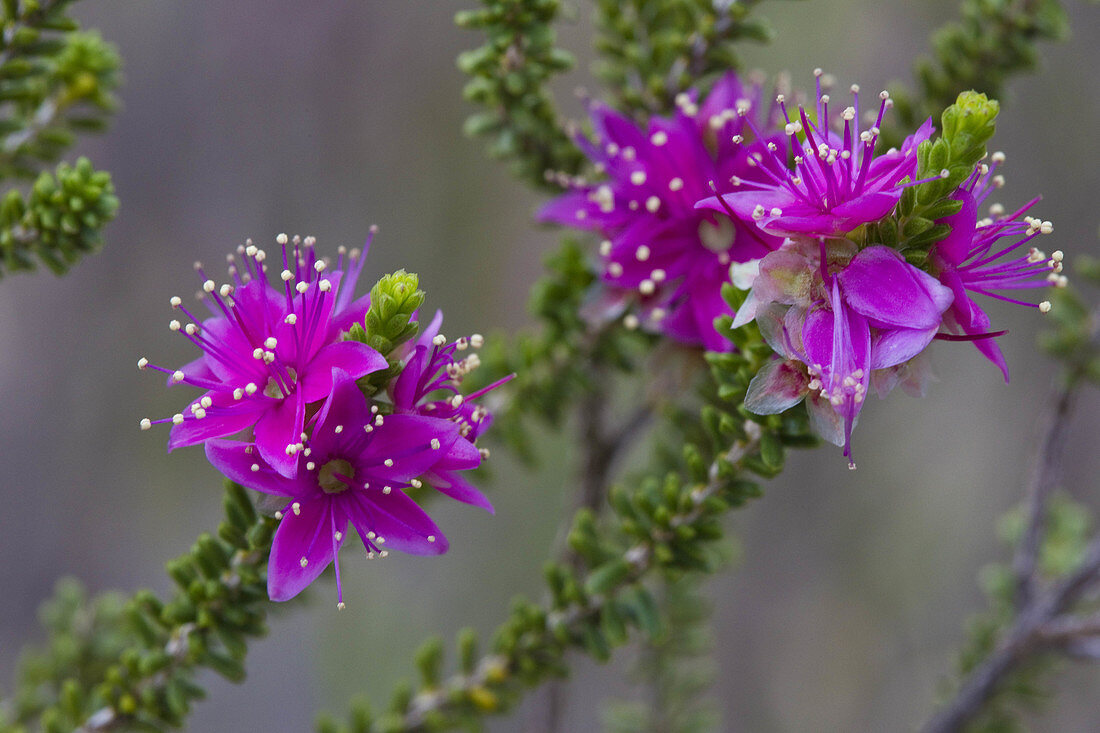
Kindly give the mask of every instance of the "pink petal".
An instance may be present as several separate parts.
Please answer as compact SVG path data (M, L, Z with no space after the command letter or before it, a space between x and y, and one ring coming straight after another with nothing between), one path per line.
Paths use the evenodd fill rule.
M495 513L493 506L486 496L475 486L453 471L433 471L425 476L425 480L428 484L441 493L463 503L483 508L491 514Z
M808 380L804 371L796 366L796 362L790 361L773 360L765 365L751 380L744 402L745 408L757 415L778 414L796 405L806 396Z
M171 428L168 444L169 452L178 448L197 444L209 439L223 437L237 433L255 424L271 403L265 398L257 398L234 400L229 393L210 391L190 404L198 405L203 397L210 397L213 402L210 408L206 408L206 416L200 419L194 418L189 405L183 412L185 418L183 422Z
M387 495L379 491L367 492L358 490L354 495L355 501L347 504L348 517L360 536L365 538L372 531L385 540L383 545L378 545L383 549L394 549L417 555L437 555L447 551L449 543L439 528L419 506L401 491L394 491Z
M935 292L941 302L946 298L948 305L953 297L950 291L932 278L931 282L918 277L915 273L926 275L910 265L894 250L883 246L873 246L860 251L847 267L836 276L843 290L845 302L855 311L879 324L922 330L939 326L944 308L930 296L930 291Z
M261 459L252 444L237 441L221 440L211 440L206 443L205 449L206 455L211 464L229 479L247 487L266 494L303 499L320 495L321 491L313 480L301 481L283 476L276 472Z
M287 454L287 446L300 443L304 422L304 402L301 398L302 393L299 391L286 398L276 401L257 421L254 431L254 440L260 455L270 466L283 475L290 477L294 476L297 469L298 453Z
M333 516L333 501L327 497L300 503L300 513L286 512L274 535L268 567L268 594L273 601L286 601L297 595L322 573L334 559L334 545L332 536ZM346 518L336 522L338 532L346 529ZM304 557L307 561L304 568L301 561Z
M319 350L309 363L300 379L300 389L303 393L305 402L310 403L323 399L333 390L333 369L337 368L345 372L353 379L357 379L367 374L387 368L389 363L381 354L365 344L355 341L345 341L327 345Z

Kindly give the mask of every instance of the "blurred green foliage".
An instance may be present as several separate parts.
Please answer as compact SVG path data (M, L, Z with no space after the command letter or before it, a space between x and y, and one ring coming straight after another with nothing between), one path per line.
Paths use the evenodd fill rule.
M95 170L87 159L81 158L74 167L62 162L52 174L43 167L56 161L75 141L78 133L104 129L118 102L113 94L119 83L120 58L113 45L102 40L96 32L82 32L67 12L73 0L5 0L0 6L0 159L0 180L11 184L30 179L35 181L26 195L17 187L9 188L0 205L0 273L34 269L38 259L60 275L83 254L96 251L102 245L102 229L116 214L118 203L109 174Z

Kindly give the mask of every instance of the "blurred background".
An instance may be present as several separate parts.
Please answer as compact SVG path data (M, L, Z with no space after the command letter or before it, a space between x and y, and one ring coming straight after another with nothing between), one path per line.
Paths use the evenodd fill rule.
M81 263L63 280L44 273L5 278L0 289L0 466L0 687L8 690L20 646L41 639L34 613L60 575L76 575L93 590L170 589L162 567L220 517L221 480L196 448L165 455L166 430L138 431L139 418L171 415L188 397L134 366L139 355L168 366L192 359L191 345L168 330L170 296L195 291L194 260L220 271L224 256L247 237L269 244L278 232L313 234L325 250L361 244L371 223L381 226L367 270L374 277L400 267L420 273L430 306L446 309L445 333L512 331L526 325L525 297L557 235L531 225L539 200L459 132L467 113L454 57L482 39L454 28L451 16L474 0L303 3L298 0L134 3L130 0L86 0L76 15L119 46L124 60L123 109L106 135L81 142L78 150L113 175L122 207L102 253ZM712 580L719 675L714 688L728 731L890 731L911 729L927 715L963 637L963 619L985 606L976 580L980 567L1003 558L994 520L1020 499L1048 396L1053 367L1034 347L1040 314L990 303L994 323L1013 332L1001 341L1014 377L1010 386L969 345L938 343L933 349L940 380L922 401L899 394L864 410L855 445L861 468L850 473L837 449L794 454L784 475L766 485L766 495L728 522L741 544L739 565ZM336 613L333 587L321 583L312 603L272 617L270 637L252 645L245 686L203 677L211 692L191 718L190 731L305 731L319 708L343 714L349 696L360 691L382 702L398 676L412 675L412 651L425 636L471 626L489 634L516 593L541 597L540 569L572 494L573 476L523 472L498 449L490 493L497 515L439 500L431 510L452 541L444 558L391 557L386 563L365 563L350 552L342 565L347 611ZM1012 84L992 147L1009 153L1002 201L1011 208L1042 192L1038 216L1055 221L1056 232L1045 244L1073 254L1097 250L1098 13L1074 1L1075 36L1065 45L1043 47L1046 69ZM780 36L773 46L744 49L749 63L771 73L789 68L796 86L809 87L815 65L870 90L904 78L932 29L956 13L953 2L873 3L867 0L764 5ZM597 730L601 697L631 693L622 677L632 653L623 649L607 669L578 657L567 700L565 731ZM1100 730L1100 668L1077 666L1057 678L1061 692L1035 731ZM1098 506L1100 403L1095 392L1080 402L1065 481L1084 502ZM598 88L587 75L590 7L579 2L562 38L583 60L560 89L570 115L580 115L571 87ZM570 459L570 444L547 435L543 451L550 469ZM531 706L491 730L522 731Z

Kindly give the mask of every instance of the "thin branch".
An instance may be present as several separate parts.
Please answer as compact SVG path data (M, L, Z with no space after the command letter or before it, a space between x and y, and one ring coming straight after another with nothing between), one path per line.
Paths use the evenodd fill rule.
M995 693L999 683L1032 653L1068 642L1064 637L1052 639L1051 634L1066 628L1066 621L1058 617L1093 586L1100 575L1100 537L1095 537L1088 547L1081 565L1077 570L1044 593L1033 594L999 647L965 679L954 699L930 720L922 729L926 733L952 733L960 730L980 712L987 701Z
M1036 566L1045 531L1048 501L1061 476L1060 464L1062 457L1062 450L1068 430L1074 400L1080 381L1079 377L1071 376L1058 391L1053 411L1039 446L1027 492L1028 500L1026 525L1024 534L1015 554L1012 565L1016 583L1015 602L1017 608L1022 609L1028 604L1035 591L1037 579Z

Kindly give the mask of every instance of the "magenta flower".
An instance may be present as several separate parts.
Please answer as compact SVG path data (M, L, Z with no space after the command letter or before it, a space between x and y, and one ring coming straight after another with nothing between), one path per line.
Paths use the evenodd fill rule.
M218 286L198 267L211 316L201 322L175 297L170 300L191 322L184 325L173 319L169 328L181 332L203 352L201 357L177 370L154 366L143 358L138 364L170 374L169 384L185 383L208 390L179 414L162 420L142 420L142 427L172 421L169 450L233 434L252 427L257 452L264 462L286 477L295 475L308 405L325 399L333 388L332 371L337 368L356 378L387 367L387 359L363 343L339 340L342 333L363 319L369 307L369 295L354 300L354 289L364 261L354 251L348 257L342 249L336 267L330 272L325 261L316 257L313 238L289 240L281 234L282 268L280 286L273 286L266 277L266 253L250 243L239 249L242 270L232 263L228 271L233 282Z
M371 408L352 375L337 368L332 370L333 387L312 422L312 430L302 449L303 462L296 473L288 478L265 460L254 443L215 439L205 443L208 460L230 479L261 492L287 498L273 542L268 567L268 592L272 600L285 601L297 595L335 561L351 523L366 547L368 557L385 557L390 549L421 555L444 554L449 543L431 518L402 490L419 484L419 478L444 463L451 470L475 468L482 458L472 443L461 438L459 425L449 420L417 415L384 415ZM338 562L336 576L339 608L343 606Z
M744 220L754 220L763 231L776 235L833 237L844 235L862 224L878 220L889 214L899 202L905 178L914 178L917 170L916 149L933 131L931 118L915 133L906 138L900 150L891 150L876 156L874 150L884 114L892 104L887 93L882 91L876 120L867 130L859 131L858 123L860 111L858 85L851 86L853 103L841 112L842 130L834 131L828 128L830 97L822 92L821 71L816 69L817 83L816 117L812 120L801 105L792 121L782 96L777 100L786 120L785 131L789 143L770 143L762 150L756 149L747 161L756 167L757 175L734 181L734 192L706 197L696 205L704 209L729 212Z
M730 311L719 293L731 263L759 258L778 247L782 241L756 229L750 217L695 209L695 202L712 193L712 185L723 191L732 190L731 178L754 180L762 177L750 158L772 140L782 141L777 132L771 134L776 108L764 102L760 84L745 85L731 72L720 79L700 105L694 92L680 96L674 117L653 116L643 131L632 120L596 102L589 106L596 136L594 141L578 135L577 143L606 179L598 183L571 181L572 190L549 203L539 212L539 219L600 233L606 239L601 246L601 278L606 287L603 307L616 315L635 301L647 326L682 342L724 352L733 346L712 327L715 318ZM754 115L760 126L746 122Z
M1001 206L990 207L994 217L978 221L978 209L993 189L1003 183L1003 179L995 174L996 166L1005 159L1002 153L992 155L992 165L980 165L952 196L964 204L959 212L942 220L953 228L948 237L934 245L929 255L933 272L954 294L954 303L945 315L945 325L951 332L964 334L960 338L973 341L978 350L1001 370L1007 382L1009 377L1007 365L994 338L1005 332L991 332L989 317L969 295L976 293L1018 304L1037 307L1045 313L1050 307L1049 301L1033 304L997 294L996 290L1065 286L1066 278L1061 274L1063 254L1058 250L1049 258L1035 247L1019 250L1041 234L1048 234L1053 230L1052 223L1024 215L1039 199L1034 199L1009 216L1004 216ZM1020 236L1016 242L1004 245L999 240Z
M805 398L813 426L825 439L843 447L851 466L851 433L872 381L881 392L887 391L912 361L936 336L944 312L952 302L953 293L928 274L908 264L895 250L878 245L859 250L848 240L815 241L794 238L764 258L748 299L737 313L735 327L755 319L768 344L786 361L771 362L752 380L744 403L748 409L758 414L774 414L790 408Z
M474 401L488 392L513 378L507 377L464 397L458 389L464 377L481 364L475 350L481 347L484 338L478 334L449 343L439 332L443 314L439 310L412 347L403 370L389 389L395 413L430 416L451 421L459 427L460 440L472 444L493 421L489 410ZM423 477L423 481L442 493L461 502L481 507L493 513L492 503L473 485L458 473L465 468L462 454L456 463L445 457Z

